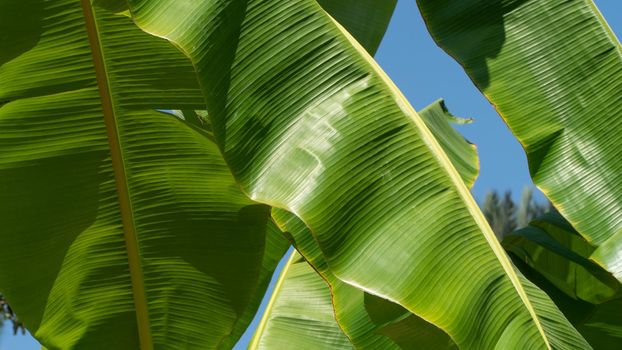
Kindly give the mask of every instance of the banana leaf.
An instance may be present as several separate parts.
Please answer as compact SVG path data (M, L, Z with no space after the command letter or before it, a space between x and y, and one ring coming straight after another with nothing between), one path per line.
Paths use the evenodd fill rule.
M315 293L322 293L327 300L332 302L334 313L333 323L338 326L349 339L348 346L360 349L390 349L411 348L434 349L456 349L455 345L446 333L398 305L387 300L364 292L339 280L330 270L323 258L319 247L306 227L295 215L279 209L273 209L272 216L282 230L287 234L298 251L312 267L311 271L315 270L326 283L316 285ZM271 340L274 336L268 331L272 326L273 320L281 318L280 310L266 309L264 315L265 328L259 327L255 334L256 344L264 345L257 348L265 349L278 348L278 344ZM312 319L318 307L304 298L299 298L289 303L296 304L297 313L295 317L301 323L307 324L310 329L314 326L306 320ZM288 339L293 343L297 337L295 333L282 330L277 339ZM316 337L319 343L323 338L321 328L316 330ZM282 277L286 282L293 278L285 272Z
M328 267L317 244L306 226L294 215L283 210L273 209L272 216L300 254L312 266L307 269L311 271L316 270L326 284L314 283L314 294L322 294L327 301L333 304L335 316L333 320L349 339L349 345L361 349L391 349L410 348L433 349L452 349L456 346L446 333L406 310L402 307L387 300L364 292L343 282L334 276ZM450 126L449 122L463 123L468 120L454 117L447 109L443 100L439 99L421 111L420 114L455 164L460 166L460 174L471 188L478 173L478 158L475 146L469 143L454 129ZM307 298L293 298L287 302L298 311L295 315L287 311L286 315L279 314L280 308L269 308L264 311L262 325L256 330L254 343L255 348L269 349L278 348L284 340L295 343L299 335L295 332L288 332L287 328L279 329L277 336L273 323L283 319L296 319L296 324L305 324L309 330L315 329L314 336L318 345L324 339L323 330L327 321L319 325L315 325L316 314L324 312L323 306L308 302ZM291 275L286 267L280 278L288 284L294 284L295 275ZM329 334L327 344L321 344L325 347L330 347L333 337ZM309 286L302 283L297 287L302 290L308 290ZM290 260L290 264L299 263L298 260ZM280 302L278 296L274 295L276 302Z
M503 244L527 277L547 292L577 329L595 349L618 349L622 343L622 286L614 276L588 258L596 248L592 246L580 235L558 213L550 213L530 223L528 227L515 232L504 240Z
M256 332L262 336L255 336L248 349L285 349L293 347L304 349L353 349L349 341L340 329L334 318L331 296L324 280L316 272L297 252L293 251L276 284L274 292Z
M558 1L554 0L481 1L477 0L455 0L451 1L417 0L430 32L438 44L461 64L475 84L488 98L523 146L527 154L531 176L536 184L570 223L595 249L591 258L622 281L622 166L620 153L622 143L622 46L591 0Z
M192 60L197 72L216 140L236 180L252 199L293 213L303 221L318 242L326 262L337 278L368 293L390 300L445 331L463 349L502 348L530 348L585 349L590 347L546 295L515 271L455 168L423 121L363 48L313 0L188 1L132 0L129 5L135 22L148 33L171 40Z
M448 109L443 99L439 99L418 112L419 115L423 120L446 154L468 188L472 188L479 174L479 160L476 146L467 141L458 131L453 128L451 124L467 124L472 123L473 119L460 118L453 115Z
M0 288L33 336L47 349L201 349L231 346L245 329L256 310L279 259L289 246L269 219L270 207L250 201L239 189L214 143L200 130L156 109L205 109L192 64L168 42L144 33L133 24L121 1L12 0L0 2L0 180L0 234L7 250L0 258Z

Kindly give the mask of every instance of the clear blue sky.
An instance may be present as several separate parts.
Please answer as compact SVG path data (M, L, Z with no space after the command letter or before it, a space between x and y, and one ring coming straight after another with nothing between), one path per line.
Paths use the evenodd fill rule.
M460 127L460 131L472 142L478 145L482 172L472 192L479 201L489 189L512 190L517 196L524 186L531 183L527 169L526 159L520 146L491 106L473 85L457 63L436 46L428 34L416 7L415 0L400 0L387 33L376 56L379 63L402 91L416 109L420 109L440 97L444 98L450 110L457 116L476 118L475 123ZM622 0L594 0L618 37L622 39ZM12 336L10 327L7 323L0 339L0 350L37 350L41 347L29 336ZM258 321L257 316L246 333L234 349L245 349ZM258 315L265 308L265 300Z

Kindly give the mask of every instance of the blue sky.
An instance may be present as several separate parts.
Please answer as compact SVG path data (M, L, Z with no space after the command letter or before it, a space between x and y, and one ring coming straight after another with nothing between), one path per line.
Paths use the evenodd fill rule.
M517 197L524 186L531 184L527 167L527 162L521 147L488 102L474 86L458 64L435 45L427 32L413 0L399 0L397 8L382 44L375 58L417 110L440 98L444 98L450 110L456 115L462 117L472 117L477 120L472 124L461 126L459 130L472 142L477 144L480 156L481 172L473 191L474 196L480 201L490 189L511 190ZM618 37L622 39L622 0L594 0ZM9 323L2 331L0 339L0 350L40 350L38 343L29 336L12 336ZM258 321L256 318L235 349L245 349Z

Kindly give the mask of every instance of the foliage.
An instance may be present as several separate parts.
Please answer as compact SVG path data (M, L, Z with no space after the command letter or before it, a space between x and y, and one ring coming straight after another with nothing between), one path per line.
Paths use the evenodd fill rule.
M622 312L622 285L611 273L588 258L596 248L588 242L557 212L551 212L532 221L530 225L509 235L504 239L503 244L523 273L549 294L567 317L595 349L617 349L622 341L622 320L619 316Z
M598 246L591 258L622 280L622 197L622 163L618 152L622 147L622 119L617 118L622 110L622 46L591 0L555 1L524 0L483 2L478 0L452 1L416 0L432 37L446 52L458 61L475 84L491 102L525 149L532 179L566 219L589 241Z
M563 216L533 220L525 229L514 231L542 209L525 193L518 209L509 196L490 195L483 214L468 190L478 174L476 150L449 125L457 120L440 100L418 114L370 56L377 50L396 1L351 0L187 0L5 0L0 2L0 222L3 244L12 248L0 257L0 287L32 334L48 349L190 349L231 348L251 320L280 258L291 243L295 248L252 344L271 349L288 343L329 348L589 349L620 338L616 315L622 272L622 164L617 161L622 139L621 99L622 49L590 0L452 1L418 0L419 7L435 40L462 65L481 91L494 103L527 152L532 177ZM503 244L527 278L517 270L496 237L512 231Z
M293 254L281 275L275 292L256 333L251 348L271 349L283 347L283 343L300 342L301 331L283 331L283 325L293 323L304 330L305 334L316 343L320 340L327 342L321 347L334 348L338 342L343 346L343 338L322 335L330 330L341 329L351 344L356 348L385 349L415 348L453 349L457 346L445 332L397 304L358 289L343 282L331 271L310 231L295 215L279 209L273 209L272 216L299 252ZM438 100L422 110L420 114L437 139L442 141L441 145L460 171L461 177L469 186L473 185L478 173L477 169L479 161L474 146L467 141L451 127L450 123L461 123L466 120L457 118L450 113L442 100ZM288 290L305 291L309 296L293 298L287 296ZM334 310L334 318L326 319L326 308L316 306L330 304ZM301 255L311 266L301 267L302 260ZM316 307L309 307L308 298L313 298ZM319 276L311 277L316 269ZM319 283L323 278L327 285ZM334 319L340 320L338 326ZM282 285L284 290L278 287Z

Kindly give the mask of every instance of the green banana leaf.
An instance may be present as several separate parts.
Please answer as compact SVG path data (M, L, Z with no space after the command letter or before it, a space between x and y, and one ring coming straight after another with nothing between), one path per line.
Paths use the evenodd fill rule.
M353 349L350 343L335 321L330 293L323 279L316 272L297 252L293 251L275 286L275 290L272 296L257 330L261 337L255 336L248 349L286 349L294 347L300 349Z
M233 348L247 328L255 316L277 266L285 254L290 245L289 241L283 238L283 234L271 220L268 224L268 229L266 235L266 240L258 282L246 307L229 334L218 346L221 349L229 349Z
M385 33L398 0L317 0L324 10L343 26L347 29L350 34L373 56L376 52Z
M132 0L130 6L135 23L148 32L171 41L191 58L197 72L217 142L238 183L252 199L293 213L303 221L313 234L328 265L337 278L369 293L395 302L446 332L463 349L508 348L587 349L588 345L546 295L515 271L459 175L423 121L363 48L313 0L184 1Z
M558 1L554 0L483 1L475 0L456 0L452 1L418 0L419 7L430 31L437 43L463 66L470 77L496 108L526 150L531 174L536 184L585 239L596 247L591 258L622 281L622 166L620 151L622 143L622 47L591 0Z
M385 33L398 0L384 0L380 2L373 0L317 0L324 10L348 30L351 35L373 56L376 52ZM211 124L206 110L184 110L186 111L176 110L172 114L212 132ZM439 121L439 128L444 128L441 115L445 115L450 121L458 123L471 122L467 119L456 118L446 111L444 101L440 100L436 102L443 106L436 106L430 105L430 113L426 113L430 119ZM476 150L468 151L464 150L454 155L457 157L473 157L473 151L477 157Z
M291 256L280 278L284 281L277 284L281 288L285 287L285 291L276 290L272 298L275 300L264 314L264 320L256 333L263 335L261 339L256 335L250 347L255 348L277 349L296 343L296 347L329 348L351 348L350 342L341 335L341 331L333 317L327 318L327 305L332 315L333 302L330 291L324 283L317 283L322 280L310 266L305 267L302 258ZM337 20L344 25L353 36L372 54L376 51L385 32L397 1L386 1L379 3L373 0L361 1L346 1L320 0L320 5ZM447 120L458 121L447 112L443 101L439 100L428 108L427 118L439 129L446 130ZM211 126L206 111L197 111L187 110L174 113L192 124L198 125L211 131ZM340 293L344 298L358 297L361 292L339 281L334 282L350 293ZM287 288L296 288L310 295L289 298ZM455 157L472 156L470 150L456 150ZM448 141L458 148L463 139ZM346 310L342 316L352 318L357 316ZM289 326L294 318L298 327ZM386 348L387 342L380 347ZM404 331L398 334L405 335ZM282 315L277 313L282 310ZM476 174L471 180L475 180Z
M320 276L324 279L326 283L316 285L316 293L322 293L327 300L332 300L334 315L332 322L339 326L354 347L362 349L391 349L410 348L433 349L454 349L455 345L446 333L409 312L402 307L387 300L364 292L339 280L331 271L323 258L319 247L302 221L292 214L280 209L273 209L272 216L284 232L289 235L292 242L298 251ZM255 339L260 339L264 349L278 348L277 344L262 338L269 338L264 329L271 329L272 319L280 319L279 310L266 309L264 316L265 327L259 327L255 335ZM315 305L300 297L295 302L298 322L304 323L319 311ZM282 331L279 335L279 339L289 339L294 343L296 335ZM285 274L281 277L286 281L292 278ZM322 339L320 328L317 338Z
M317 244L306 226L294 215L283 210L274 209L272 216L302 256L322 277L327 284L314 284L317 289L312 293L323 294L325 299L331 300L335 314L334 324L339 322L339 326L354 347L361 349L390 349L394 348L447 349L455 348L455 344L444 332L401 307L387 300L364 292L341 281L333 275L327 265ZM478 173L478 158L475 146L467 142L448 122L451 121L463 123L467 119L458 119L449 113L443 100L439 99L421 111L420 114L428 126L455 164L460 165L460 173L471 188ZM276 313L277 309L265 309L262 325L255 334L254 346L267 349L279 348L279 343L274 343L274 339L281 341L288 338L291 343L296 342L298 334L282 329L276 337L270 329L274 328L272 323L285 317ZM313 329L313 323L306 320L316 320L315 314L324 312L323 308L308 302L305 297L287 301L290 305L295 303L296 315L286 314L290 318L296 318L297 323L306 323L309 329ZM293 283L286 267L280 278L289 283ZM323 338L322 331L324 324L316 328L315 336L320 342ZM308 289L308 286L299 286L300 289Z
M61 0L16 0L0 2L0 219L0 234L7 251L0 256L0 288L31 333L48 349L201 349L232 346L248 325L275 268L289 245L270 221L270 207L252 202L240 191L214 143L202 131L154 109L202 109L204 105L191 63L167 41L148 35L134 25L120 2Z
M622 286L611 274L589 259L595 248L586 241L557 213L551 213L531 222L528 227L515 232L503 240L504 247L515 255L523 258L528 264L545 276L548 280L573 298L599 304L622 296Z
M547 292L577 329L595 349L619 349L622 339L622 286L613 275L588 258L596 248L592 246L581 236L557 213L552 213L531 222L530 226L517 231L505 238L503 243L525 275Z
M452 123L457 124L468 124L472 122L472 119L465 119L456 117L449 112L443 99L439 99L420 111L418 113L425 123L442 148L468 188L472 188L479 174L479 160L476 146L470 143L456 130L451 125Z

